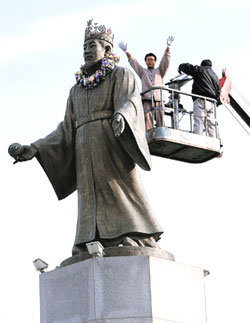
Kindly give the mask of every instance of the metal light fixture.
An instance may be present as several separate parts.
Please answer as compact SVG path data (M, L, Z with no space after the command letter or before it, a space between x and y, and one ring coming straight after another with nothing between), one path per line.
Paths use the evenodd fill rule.
M86 243L86 244L89 254L93 255L93 257L103 257L105 255L104 250L104 248L100 242L96 241L88 243Z
M37 271L41 272L39 273L44 273L48 267L48 264L46 262L39 258L38 258L34 260L33 263Z

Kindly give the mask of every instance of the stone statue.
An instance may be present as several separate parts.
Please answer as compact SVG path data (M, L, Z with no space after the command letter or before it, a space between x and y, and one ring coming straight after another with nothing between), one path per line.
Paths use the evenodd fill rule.
M135 167L135 163L145 170L150 170L150 156L145 136L145 127L143 110L140 95L133 73L128 69L116 66L118 59L116 55L112 54L113 38L111 30L90 20L85 31L84 52L85 65L76 74L76 83L70 91L64 120L58 125L57 129L46 137L35 142L28 146L12 148L12 156L18 161L30 160L35 156L43 168L53 186L59 200L63 199L76 190L78 194L78 219L73 254L74 255L86 250L86 243L96 240L100 241L104 246L130 245L135 246L157 247L157 241L162 233L161 228L152 214Z

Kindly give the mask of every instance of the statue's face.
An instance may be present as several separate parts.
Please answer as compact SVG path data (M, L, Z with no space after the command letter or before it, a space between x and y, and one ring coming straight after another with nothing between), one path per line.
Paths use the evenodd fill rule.
M90 67L95 64L99 61L104 58L105 54L105 50L104 46L100 43L98 39L90 39L84 42L84 52L83 54L85 62L86 67Z

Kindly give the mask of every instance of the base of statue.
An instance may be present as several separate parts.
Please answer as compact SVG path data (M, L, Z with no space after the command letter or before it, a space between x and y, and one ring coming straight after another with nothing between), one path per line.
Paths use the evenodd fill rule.
M205 295L204 290L204 273L207 273L203 269L152 256L124 256L118 257L93 258L63 267L59 267L52 271L40 275L40 307L41 323L140 323L162 322L171 323L206 323Z
M167 251L161 249L148 247L130 246L124 246L120 247L118 246L116 247L108 247L103 249L105 256L105 257L130 256L151 256L164 259L173 261L175 260L174 255ZM63 267L78 262L92 258L93 258L93 255L92 255L87 252L82 252L78 254L68 258L61 262L60 267Z

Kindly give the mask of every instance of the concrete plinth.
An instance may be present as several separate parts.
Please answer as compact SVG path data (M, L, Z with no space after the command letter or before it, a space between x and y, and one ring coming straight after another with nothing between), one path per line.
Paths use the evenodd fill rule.
M206 316L204 286L204 269L181 264L168 260L147 256L125 256L121 257L93 258L80 262L40 275L41 323L140 323L206 323Z

